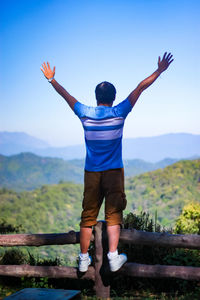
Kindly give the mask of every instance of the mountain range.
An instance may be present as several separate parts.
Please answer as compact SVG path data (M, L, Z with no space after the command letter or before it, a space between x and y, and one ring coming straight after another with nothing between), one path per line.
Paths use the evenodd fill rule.
M170 133L162 135L150 137L130 138L124 138L123 143L123 155L124 159L140 159L151 162L156 162L170 157L176 159L195 158L200 156L200 135L196 135L187 133ZM85 145L78 145L62 147L51 147L46 142L31 136L23 132L0 132L0 153L3 155L12 155L24 152L31 152L37 155L44 156L62 158L66 160L77 159L83 159L85 155Z

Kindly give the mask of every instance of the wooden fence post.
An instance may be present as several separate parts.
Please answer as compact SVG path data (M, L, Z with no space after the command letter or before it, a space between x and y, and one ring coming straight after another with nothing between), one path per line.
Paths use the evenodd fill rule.
M107 256L108 248L108 243L106 227L106 222L104 221L99 221L95 227L94 229L95 231L95 265L95 284L94 289L95 287L96 295L97 297L106 298L110 298L110 291L109 268Z

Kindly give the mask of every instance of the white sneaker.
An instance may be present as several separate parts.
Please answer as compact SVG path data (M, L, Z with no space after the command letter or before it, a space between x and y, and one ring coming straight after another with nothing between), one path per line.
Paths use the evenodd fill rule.
M110 259L108 254L108 259L110 267L110 269L113 273L114 272L120 269L125 262L127 261L127 257L126 254L119 254L121 255L117 255L112 258L111 257Z
M78 267L80 272L85 272L87 271L89 266L91 263L91 258L92 257L88 256L84 258L79 254L79 265Z

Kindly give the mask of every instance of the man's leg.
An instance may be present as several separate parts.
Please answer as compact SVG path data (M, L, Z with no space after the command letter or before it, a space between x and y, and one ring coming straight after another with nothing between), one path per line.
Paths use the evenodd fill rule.
M119 240L120 232L120 225L114 225L112 226L107 226L107 230L109 245L109 251L111 252L115 252L117 249Z
M87 271L89 266L91 263L91 258L88 253L88 250L90 243L92 231L92 227L88 227L90 226L86 227L80 227L80 249L81 251L79 255L79 265L78 267L80 272L85 272Z
M88 251L88 250L90 243L92 232L92 227L80 227L80 249L82 254L86 254Z
M114 272L120 269L125 262L127 261L127 257L126 254L118 254L118 248L117 250L120 234L120 225L107 225L107 229L109 246L109 250L108 254L107 254L110 267L110 269L113 273Z
M107 230L109 243L109 247L108 258L111 271L116 271L128 260L125 254L118 255L118 250L117 250L120 234L120 226L123 221L123 213L122 213L126 206L126 199L124 191L124 174L123 169L116 169L114 170L109 170L104 172L103 183L104 191L106 200L105 203L105 216L107 223Z
M100 182L101 172L89 172L85 171L84 182L84 196L82 205L83 209L81 216L80 231L80 249L81 251L79 255L79 271L83 272L87 272L88 267L91 263L91 258L89 257L88 250L90 243L92 231L92 226L96 224L96 219L103 200L103 196L100 190Z

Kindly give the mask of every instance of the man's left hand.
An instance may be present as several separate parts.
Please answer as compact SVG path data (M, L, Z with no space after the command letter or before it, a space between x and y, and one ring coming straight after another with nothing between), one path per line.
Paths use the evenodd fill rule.
M167 69L174 59L172 59L173 56L170 52L167 56L167 52L165 52L163 56L162 61L159 55L158 62L158 67L157 71L160 73L164 72Z

